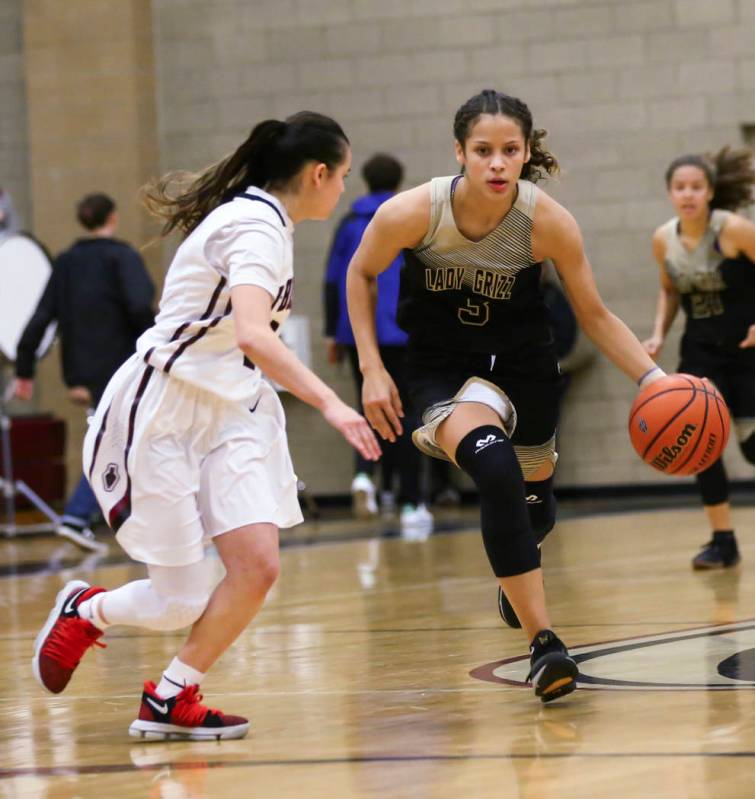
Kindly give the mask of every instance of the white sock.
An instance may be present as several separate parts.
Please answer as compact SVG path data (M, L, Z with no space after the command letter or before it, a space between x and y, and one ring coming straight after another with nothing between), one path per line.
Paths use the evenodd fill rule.
M156 692L161 698L166 699L177 695L188 685L193 684L200 685L205 675L205 674L184 663L176 656L167 668L163 673L161 680L157 687Z
M99 629L104 631L110 624L103 619L99 612L100 603L106 592L95 594L95 595L79 604L77 610L80 617L88 621Z

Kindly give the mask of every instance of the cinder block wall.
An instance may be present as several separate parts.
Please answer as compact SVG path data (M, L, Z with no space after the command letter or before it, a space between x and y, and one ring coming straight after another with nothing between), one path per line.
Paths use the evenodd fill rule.
M83 234L75 219L75 203L86 193L102 190L112 195L118 204L120 217L119 236L141 247L157 230L141 209L136 195L139 188L157 169L157 150L151 0L104 3L94 0L59 3L52 0L13 1L14 11L8 26L20 39L16 116L21 133L16 148L24 172L17 180L27 227L55 254ZM59 354L56 346L38 367L34 404L14 404L19 410L33 408L65 418L68 431L67 462L69 486L78 480L81 468L81 442L85 429L85 415L68 401L59 366ZM157 247L144 255L156 279L162 278L161 251ZM2 131L6 120L4 107L0 112ZM0 25L0 42L6 34L6 25ZM1 3L0 24L7 4Z
M755 122L755 3L748 0L412 0L262 0L253 2L154 0L161 167L199 167L233 148L257 120L309 108L332 114L343 124L353 142L356 166L341 211L362 191L358 167L376 149L391 151L405 161L409 186L454 169L451 129L453 112L467 97L486 86L522 96L533 109L536 124L550 130L549 142L563 165L562 180L547 187L579 219L604 300L642 337L651 333L658 274L650 253L651 230L671 215L662 180L663 169L674 155L741 142L741 125ZM601 357L574 379L561 424L559 478L561 485L588 485L656 480L632 453L624 426L634 386ZM292 447L298 471L315 492L341 492L349 483L351 454L314 412L290 400L287 406ZM321 284L323 261L336 220L324 224L302 224L297 232L295 312L308 314L313 328L315 368L347 396L352 396L347 374L325 364L321 339ZM676 364L678 328L661 361L668 370ZM752 474L733 451L728 455L735 476Z
M10 193L24 224L29 225L31 210L28 164L27 117L24 85L23 64L22 0L4 0L0 5L0 186Z
M671 215L660 176L672 156L741 141L741 125L755 124L755 3L751 0L316 0L152 0L152 33L157 73L154 90L144 40L150 28L145 19L129 18L120 35L109 27L107 33L123 50L124 67L110 78L91 65L100 82L109 81L114 120L126 97L132 111L127 136L111 138L117 158L88 156L93 177L127 163L135 166L120 182L122 191L133 192L150 161L155 133L150 104L157 93L159 169L200 167L231 151L256 121L307 107L334 115L344 125L354 144L355 168L341 212L363 191L358 168L375 149L394 151L407 165L407 186L455 170L451 126L454 110L471 94L489 85L521 96L531 105L537 124L550 129L550 144L563 163L563 177L546 188L571 209L581 224L600 288L607 302L642 337L650 332L658 280L649 247L651 229ZM7 0L0 5L0 182L9 187L27 222L33 217L58 247L76 233L61 224L81 186L75 185L55 213L41 213L48 187L44 176L57 158L63 166L83 157L75 133L83 127L75 95L66 100L62 79L81 58L75 51L91 33L94 3L58 5L29 0ZM559 477L562 486L653 481L656 475L637 461L626 440L625 419L634 388L601 358L574 379L562 420ZM346 491L351 473L351 452L312 410L286 399L293 455L299 472L316 494ZM297 232L297 282L294 310L311 318L315 368L348 397L354 396L347 374L325 364L321 339L321 277L335 218L326 224L302 223ZM43 379L44 406L59 410L65 400L50 378ZM63 146L58 147L43 112L55 98ZM149 232L136 215L125 234L140 245ZM732 449L727 456L735 477L752 474ZM57 73L41 62L52 42L61 59ZM661 362L669 369L676 363L676 342L672 340ZM28 168L31 141L48 149ZM147 0L123 5L149 15ZM22 18L27 14L27 52L22 53ZM24 71L33 102L25 98ZM60 13L66 25L53 24Z

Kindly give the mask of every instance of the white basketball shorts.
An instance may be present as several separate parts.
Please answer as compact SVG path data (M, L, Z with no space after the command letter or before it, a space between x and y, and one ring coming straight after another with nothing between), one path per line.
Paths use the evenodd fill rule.
M289 455L283 409L275 391L264 381L250 406L229 401L155 370L135 355L120 368L111 380L91 421L84 443L84 467L97 500L120 545L135 560L154 565L181 566L202 560L209 539L242 526L265 522L287 528L303 521L297 497L297 481Z

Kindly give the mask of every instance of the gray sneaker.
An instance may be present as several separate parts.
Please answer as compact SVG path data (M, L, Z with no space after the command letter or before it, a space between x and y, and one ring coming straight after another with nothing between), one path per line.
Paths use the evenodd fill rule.
M56 530L57 535L66 538L81 548L88 551L103 554L107 552L108 548L105 543L97 541L93 532L89 527L78 528L69 523L59 524Z

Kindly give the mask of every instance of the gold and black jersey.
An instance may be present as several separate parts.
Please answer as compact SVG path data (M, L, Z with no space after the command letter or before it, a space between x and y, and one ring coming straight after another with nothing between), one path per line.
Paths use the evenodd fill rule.
M405 263L402 271L398 321L410 336L409 347L428 348L442 347L447 350L496 354L518 349L529 344L547 344L551 338L539 287L541 267L532 257L532 229L537 190L529 181L518 180L516 201L495 229L479 241L471 241L460 232L454 220L452 204L453 193L461 175L436 178L431 181L431 215L427 234L418 247L404 252Z
M698 244L690 250L681 242L678 217L673 218L662 226L661 233L666 246L665 265L667 273L679 295L686 318L685 336L690 340L728 347L735 347L745 338L749 326L755 322L755 265L744 254L734 258L726 258L719 249L719 236L732 212L716 209L711 212L707 229Z

